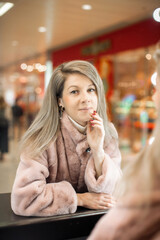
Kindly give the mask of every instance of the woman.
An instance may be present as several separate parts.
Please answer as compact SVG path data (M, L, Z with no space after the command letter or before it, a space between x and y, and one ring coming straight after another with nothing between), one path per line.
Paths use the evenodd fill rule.
M160 79L157 78L156 92L153 97L153 99L158 110L158 117L156 127L153 134L154 139L153 143L146 146L137 156L134 162L133 162L127 167L120 184L118 186L118 190L117 195L119 198L118 204L103 217L99 221L88 239L91 240L126 240L130 239L135 240L160 240ZM160 55L158 50L157 53L157 57L159 60L160 65ZM158 70L160 75L160 67Z
M113 125L108 120L106 114L106 105L102 82L94 66L88 62L84 61L72 61L63 64L56 68L53 74L47 89L42 106L36 118L26 133L22 141L21 150L20 163L17 172L11 196L11 203L13 211L19 215L32 216L49 216L59 214L74 213L79 205L92 209L107 209L113 206L114 202L112 198L112 193L118 180L121 175L120 164L121 158L117 140L117 133Z

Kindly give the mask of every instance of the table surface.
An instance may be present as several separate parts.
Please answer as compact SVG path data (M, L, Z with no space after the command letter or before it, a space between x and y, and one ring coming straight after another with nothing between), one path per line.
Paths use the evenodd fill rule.
M3 193L5 194L0 194L0 228L5 228L17 226L21 226L33 224L58 221L64 220L71 219L81 218L90 216L101 215L101 216L107 212L106 210L92 210L84 208L79 207L76 212L77 213L70 214L60 215L49 217L28 217L18 216L14 214L11 208L10 201L10 193Z

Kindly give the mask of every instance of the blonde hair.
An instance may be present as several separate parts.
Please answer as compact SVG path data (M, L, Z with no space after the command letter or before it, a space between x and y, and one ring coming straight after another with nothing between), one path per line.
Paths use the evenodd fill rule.
M106 134L106 140L109 144L111 137L117 138L116 132L112 129L108 123L108 118L106 112L106 104L104 90L102 81L95 67L90 63L86 61L76 60L77 61L72 61L64 63L60 65L55 69L51 78L45 94L42 106L37 116L29 128L26 132L21 142L20 148L22 152L26 150L26 153L31 156L35 156L38 155L47 149L47 148L51 142L56 140L58 131L60 127L59 114L58 98L62 96L64 85L65 80L66 80L68 75L78 73L86 76L93 82L96 87L98 99L98 106L97 111L102 118L104 123L104 126Z

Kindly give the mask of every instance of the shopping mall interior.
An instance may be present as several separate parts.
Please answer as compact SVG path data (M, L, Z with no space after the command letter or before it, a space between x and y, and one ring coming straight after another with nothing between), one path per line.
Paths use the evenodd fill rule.
M12 0L13 6L4 14L0 16L0 96L3 96L7 105L6 110L6 117L8 120L8 150L0 161L0 193L11 192L12 186L19 160L18 153L19 141L34 119L41 106L47 85L54 69L62 62L78 59L89 61L95 65L103 81L110 120L114 123L119 135L119 145L122 155L122 170L128 161L132 161L132 156L141 150L147 141L151 141L150 137L153 129L156 117L156 110L152 98L154 90L154 83L156 76L156 64L154 59L154 55L160 36L160 4L159 0L117 0L113 1L109 0L90 0L86 1L82 0L77 1L73 0ZM17 99L23 111L18 123L14 123L12 107ZM157 15L159 19L154 19L154 10L159 9Z

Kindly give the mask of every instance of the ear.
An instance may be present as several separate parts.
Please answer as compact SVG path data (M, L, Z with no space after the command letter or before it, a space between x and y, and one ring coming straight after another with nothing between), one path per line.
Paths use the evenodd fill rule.
M62 98L58 98L58 106L60 106L64 107Z

